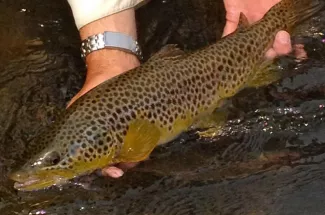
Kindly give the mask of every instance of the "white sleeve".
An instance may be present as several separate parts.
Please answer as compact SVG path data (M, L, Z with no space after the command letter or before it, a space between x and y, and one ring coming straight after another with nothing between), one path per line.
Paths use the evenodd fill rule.
M69 3L72 10L75 22L78 29L82 28L85 25L89 23L104 17L124 10L138 6L140 3L144 3L146 0L68 0Z

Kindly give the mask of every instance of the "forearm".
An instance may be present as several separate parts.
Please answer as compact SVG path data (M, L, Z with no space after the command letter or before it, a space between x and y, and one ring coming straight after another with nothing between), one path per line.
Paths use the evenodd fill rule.
M93 35L107 31L119 32L131 36L135 41L137 37L135 15L135 7L147 1L141 0L68 0L73 13L76 25L79 29L81 40L83 40ZM138 58L134 55L117 49L102 49L89 53L86 58L87 73L85 82L81 90L73 97L68 105L69 106L76 100L93 88L105 81L111 78L134 68L140 65Z

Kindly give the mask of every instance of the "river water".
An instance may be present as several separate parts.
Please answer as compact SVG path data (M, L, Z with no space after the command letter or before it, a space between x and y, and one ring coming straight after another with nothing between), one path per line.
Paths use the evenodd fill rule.
M71 98L81 87L85 77L85 65L80 57L78 32L74 24L70 9L65 0L15 0L0 0L0 102L1 106L0 119L0 215L22 214L79 215L107 214L186 215L190 214L217 215L305 215L325 215L325 179L325 48L323 31L325 34L325 11L302 24L295 31L293 41L304 45L309 58L301 63L290 57L280 60L287 75L280 82L258 89L247 89L235 96L227 107L228 119L218 135L208 138L199 138L195 131L188 132L176 141L158 148L153 153L151 159L125 174L121 179L107 179L94 175L77 179L80 186L74 183L61 187L35 192L18 192L13 189L13 183L5 175L18 163L24 160L22 153L29 141L39 134L40 130L53 122ZM221 36L225 13L221 0L153 0L148 4L137 11L137 18L140 42L146 59L166 44L174 43L187 50L194 50L213 42Z

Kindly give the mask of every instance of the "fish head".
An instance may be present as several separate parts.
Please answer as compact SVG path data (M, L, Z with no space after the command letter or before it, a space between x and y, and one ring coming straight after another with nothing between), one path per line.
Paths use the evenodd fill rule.
M63 167L62 166L62 155L58 151L54 150L46 150L45 152L40 153L30 160L23 166L9 175L10 178L15 181L14 187L19 190L26 191L31 191L46 188L53 185L57 185L65 183L70 179L74 177L74 172Z
M32 191L47 188L53 185L61 185L66 183L72 178L92 172L97 169L105 167L105 166L113 163L116 148L112 147L114 140L106 130L98 127L94 130L94 126L85 126L81 129L68 129L66 125L59 128L55 128L40 136L33 145L39 146L44 146L40 152L32 156L31 159L16 171L12 172L8 177L16 182L14 186L16 190L27 191Z

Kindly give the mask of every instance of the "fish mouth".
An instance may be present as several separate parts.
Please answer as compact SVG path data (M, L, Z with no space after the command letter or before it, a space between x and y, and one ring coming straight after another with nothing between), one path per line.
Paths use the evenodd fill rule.
M55 176L42 178L35 176L31 176L26 173L19 173L17 172L10 175L9 174L9 178L15 181L14 186L14 188L20 191L36 191L52 187L50 186L61 185L67 183L69 179L61 176Z
M17 180L14 184L14 188L18 190L23 189L27 187L32 186L36 184L41 180L37 179L31 179L31 180L23 182L17 182Z

